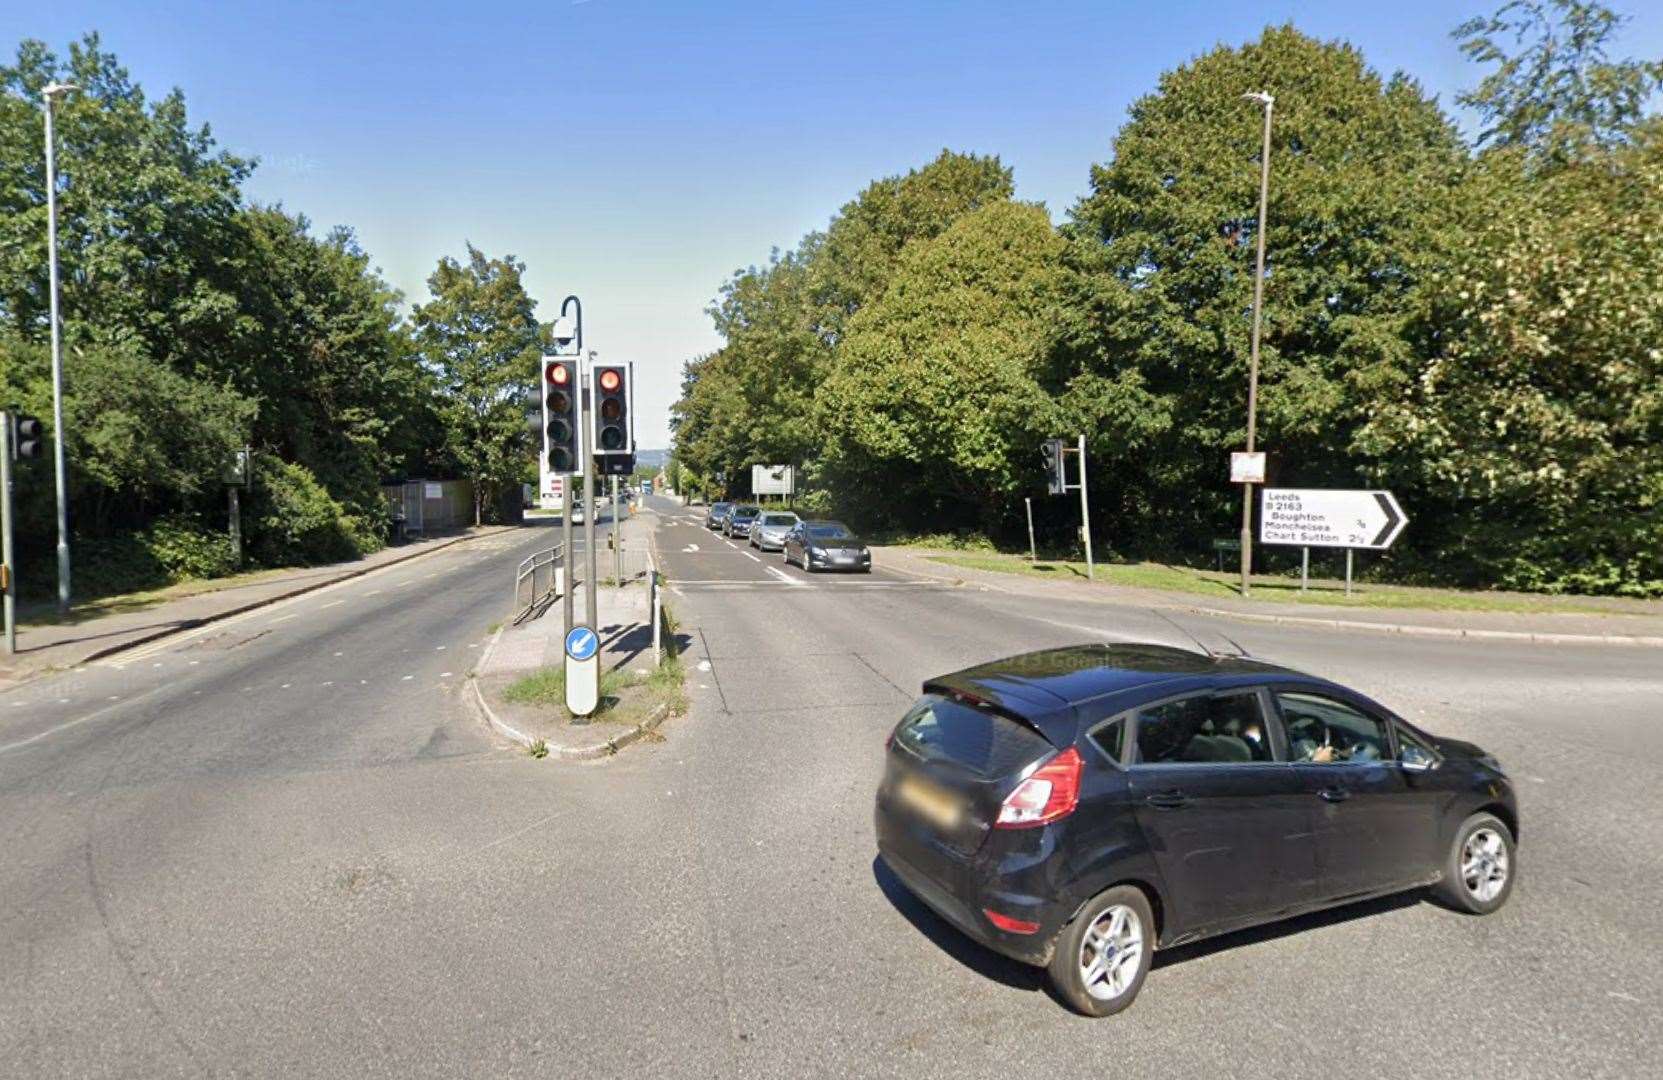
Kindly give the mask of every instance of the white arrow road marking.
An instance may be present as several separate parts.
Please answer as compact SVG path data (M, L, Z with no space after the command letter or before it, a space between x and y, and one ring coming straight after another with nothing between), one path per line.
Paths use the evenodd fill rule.
M690 544L682 549L683 553L697 553L700 549L698 544Z

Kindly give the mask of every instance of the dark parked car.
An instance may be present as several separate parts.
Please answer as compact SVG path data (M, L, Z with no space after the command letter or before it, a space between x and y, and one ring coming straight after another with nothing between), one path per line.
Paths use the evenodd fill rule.
M760 508L753 505L735 505L724 520L722 530L727 537L747 537L751 525L760 514Z
M782 558L787 563L798 562L807 573L820 569L841 569L871 572L871 556L868 547L840 522L821 520L801 521L786 534L782 546Z
M988 948L1046 969L1060 996L1083 1014L1108 1016L1131 1004L1157 950L1259 923L1427 885L1457 910L1486 915L1506 902L1517 873L1518 808L1512 784L1494 759L1472 744L1427 734L1368 698L1332 682L1245 657L1215 657L1162 645L1081 645L1021 655L933 679L890 736L874 814L878 849L893 874L937 913Z
M728 502L717 502L710 505L705 516L705 525L706 529L720 530L728 513L732 510L735 504Z

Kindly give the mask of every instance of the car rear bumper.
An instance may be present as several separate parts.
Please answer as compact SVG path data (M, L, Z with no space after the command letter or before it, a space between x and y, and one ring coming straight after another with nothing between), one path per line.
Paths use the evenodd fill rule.
M1000 954L1031 965L1043 966L1049 962L1057 934L1073 909L1048 897L1042 889L1043 869L1030 863L1013 870L1002 865L1003 860L982 854L962 856L921 834L914 825L885 805L881 796L874 814L878 850L885 865L919 900L971 939ZM993 925L984 912L989 909L1010 918L1039 924L1033 934L1011 933Z

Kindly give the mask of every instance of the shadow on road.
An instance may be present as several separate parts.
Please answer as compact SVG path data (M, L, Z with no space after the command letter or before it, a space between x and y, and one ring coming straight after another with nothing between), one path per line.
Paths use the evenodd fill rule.
M1000 955L976 943L938 915L914 895L879 856L874 858L872 868L875 881L887 900L921 933L950 957L978 974L1011 987L1027 990L1039 990L1044 984L1043 973L1038 969Z
M1042 970L1007 958L978 944L936 913L915 896L878 856L872 862L873 877L886 898L916 929L949 956L977 974L1014 988L1051 991ZM1301 934L1305 932L1407 909L1426 901L1426 890L1421 889L1352 904L1158 951L1152 961L1151 970L1195 960L1233 949Z

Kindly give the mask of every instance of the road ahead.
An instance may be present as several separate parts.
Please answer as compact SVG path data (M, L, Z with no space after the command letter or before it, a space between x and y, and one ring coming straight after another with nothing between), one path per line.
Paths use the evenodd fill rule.
M1160 615L1108 604L1041 601L890 576L813 577L724 543L667 499L652 500L665 519L655 537L689 649L693 713L664 727L667 739L594 766L531 760L496 743L463 703L461 677L506 603L512 565L548 533L469 544L138 657L30 689L62 711L25 724L0 697L0 807L9 831L0 877L0 1057L16 1075L818 1075L1005 1076L1018 1068L1068 1076L1634 1076L1660 1055L1659 912L1663 665L1654 651L1437 642L1180 619L1196 635L1228 634L1255 653L1351 682L1437 731L1484 742L1519 780L1524 805L1523 874L1509 907L1487 921L1464 918L1410 896L1161 955L1137 1005L1112 1021L1085 1021L1061 1009L1035 973L973 947L913 902L874 862L869 810L885 734L925 676L1023 649L1100 637L1184 640Z

